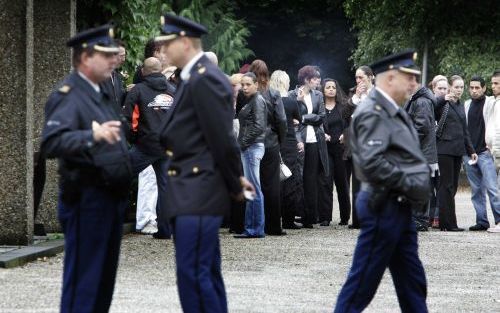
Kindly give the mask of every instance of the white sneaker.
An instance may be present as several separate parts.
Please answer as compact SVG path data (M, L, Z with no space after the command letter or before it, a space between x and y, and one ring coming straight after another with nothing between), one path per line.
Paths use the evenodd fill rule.
M153 225L152 223L148 223L140 232L143 234L153 234L158 232L158 230L157 226Z
M500 233L500 223L496 224L496 226L488 228L487 231L491 233Z

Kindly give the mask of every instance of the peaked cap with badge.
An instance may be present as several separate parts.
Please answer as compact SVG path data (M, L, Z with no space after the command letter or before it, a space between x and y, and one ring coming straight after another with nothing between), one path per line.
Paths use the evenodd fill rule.
M96 51L107 53L119 53L119 48L116 44L114 38L114 29L111 24L107 24L98 27L86 30L77 34L68 40L66 44L68 47L77 48L92 48Z
M206 27L202 25L180 16L176 16L171 14L166 14L160 17L161 29L161 35L156 37L154 41L167 41L172 40L179 37L188 37L199 38L203 35L208 33Z
M408 49L403 51L393 54L387 56L377 61L370 65L370 69L371 68L375 75L390 70L396 69L400 71L405 73L417 75L421 75L420 71L415 63L417 59L417 52L413 49Z

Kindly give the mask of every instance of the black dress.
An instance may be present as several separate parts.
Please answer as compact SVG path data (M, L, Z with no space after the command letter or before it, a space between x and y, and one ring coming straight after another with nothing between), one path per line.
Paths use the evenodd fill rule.
M281 146L280 150L283 161L289 168L292 172L292 176L281 183L281 193L282 222L284 228L288 228L293 224L295 216L302 216L304 211L304 196L302 178L302 168L298 158L299 158L295 128L293 121L293 119L300 121L301 117L298 107L297 101L288 97L282 97L284 107L287 120L287 132L285 141Z

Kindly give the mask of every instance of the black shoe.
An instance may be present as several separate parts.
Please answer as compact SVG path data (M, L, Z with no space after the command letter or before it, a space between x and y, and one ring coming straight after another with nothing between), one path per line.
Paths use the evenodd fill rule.
M320 226L330 226L330 221L322 221L320 224Z
M348 222L346 222L342 221L338 223L339 226L343 226L348 225Z
M265 233L270 236L283 236L287 235L286 231L282 230L278 232L275 232Z
M416 225L416 230L419 232L424 232L428 231L428 227L420 224Z
M351 224L349 226L348 224L348 229L360 229L360 226L359 225Z
M313 229L313 227L314 229L313 224L303 224L302 228Z
M463 230L465 229L456 227L454 228L441 228L441 231L459 232L465 231Z
M303 227L301 226L294 222L295 223L288 224L284 224L283 227L285 229L300 229Z
M470 227L469 226L469 231L485 231L490 227L488 226L484 226L480 224L475 224L477 225L474 225Z
M154 237L152 238L159 239L171 239L171 237L169 234L168 236L164 234L159 233L161 232L157 232L152 235Z
M256 236L252 236L244 233L239 235L234 235L233 238L240 239L247 239L260 238L264 238L264 235Z

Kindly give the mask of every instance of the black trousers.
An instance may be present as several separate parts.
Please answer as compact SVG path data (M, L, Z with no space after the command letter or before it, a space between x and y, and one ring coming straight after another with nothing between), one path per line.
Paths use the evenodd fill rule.
M343 153L343 146L339 144L335 144L329 149L328 153L330 170L330 174L326 179L326 184L320 185L322 186L320 195L321 203L319 206L319 221L332 221L333 197L333 185L335 184L339 204L340 218L340 223L348 223L350 216L350 206L349 187L347 179L346 164L342 157Z
M351 179L352 176L352 225L355 227L360 227L359 221L357 216L356 205L356 201L357 195L360 189L360 182L355 176L353 167L352 158L348 158L350 159L345 160L347 176L347 178L348 184Z
M438 189L437 197L439 208L439 219L440 227L448 229L457 227L457 222L455 210L455 197L457 190L460 170L462 163L462 156L440 155L438 157L438 162L441 175L440 178L440 185Z
M279 146L271 148L266 148L264 156L260 164L260 176L261 188L264 198L265 228L265 234L280 234L282 230L281 223L280 189L280 167Z
M318 217L320 190L324 188L322 185L326 185L326 179L319 155L319 147L317 143L307 143L305 146L303 177L305 204L305 210L303 218L303 224L313 224L317 223Z

